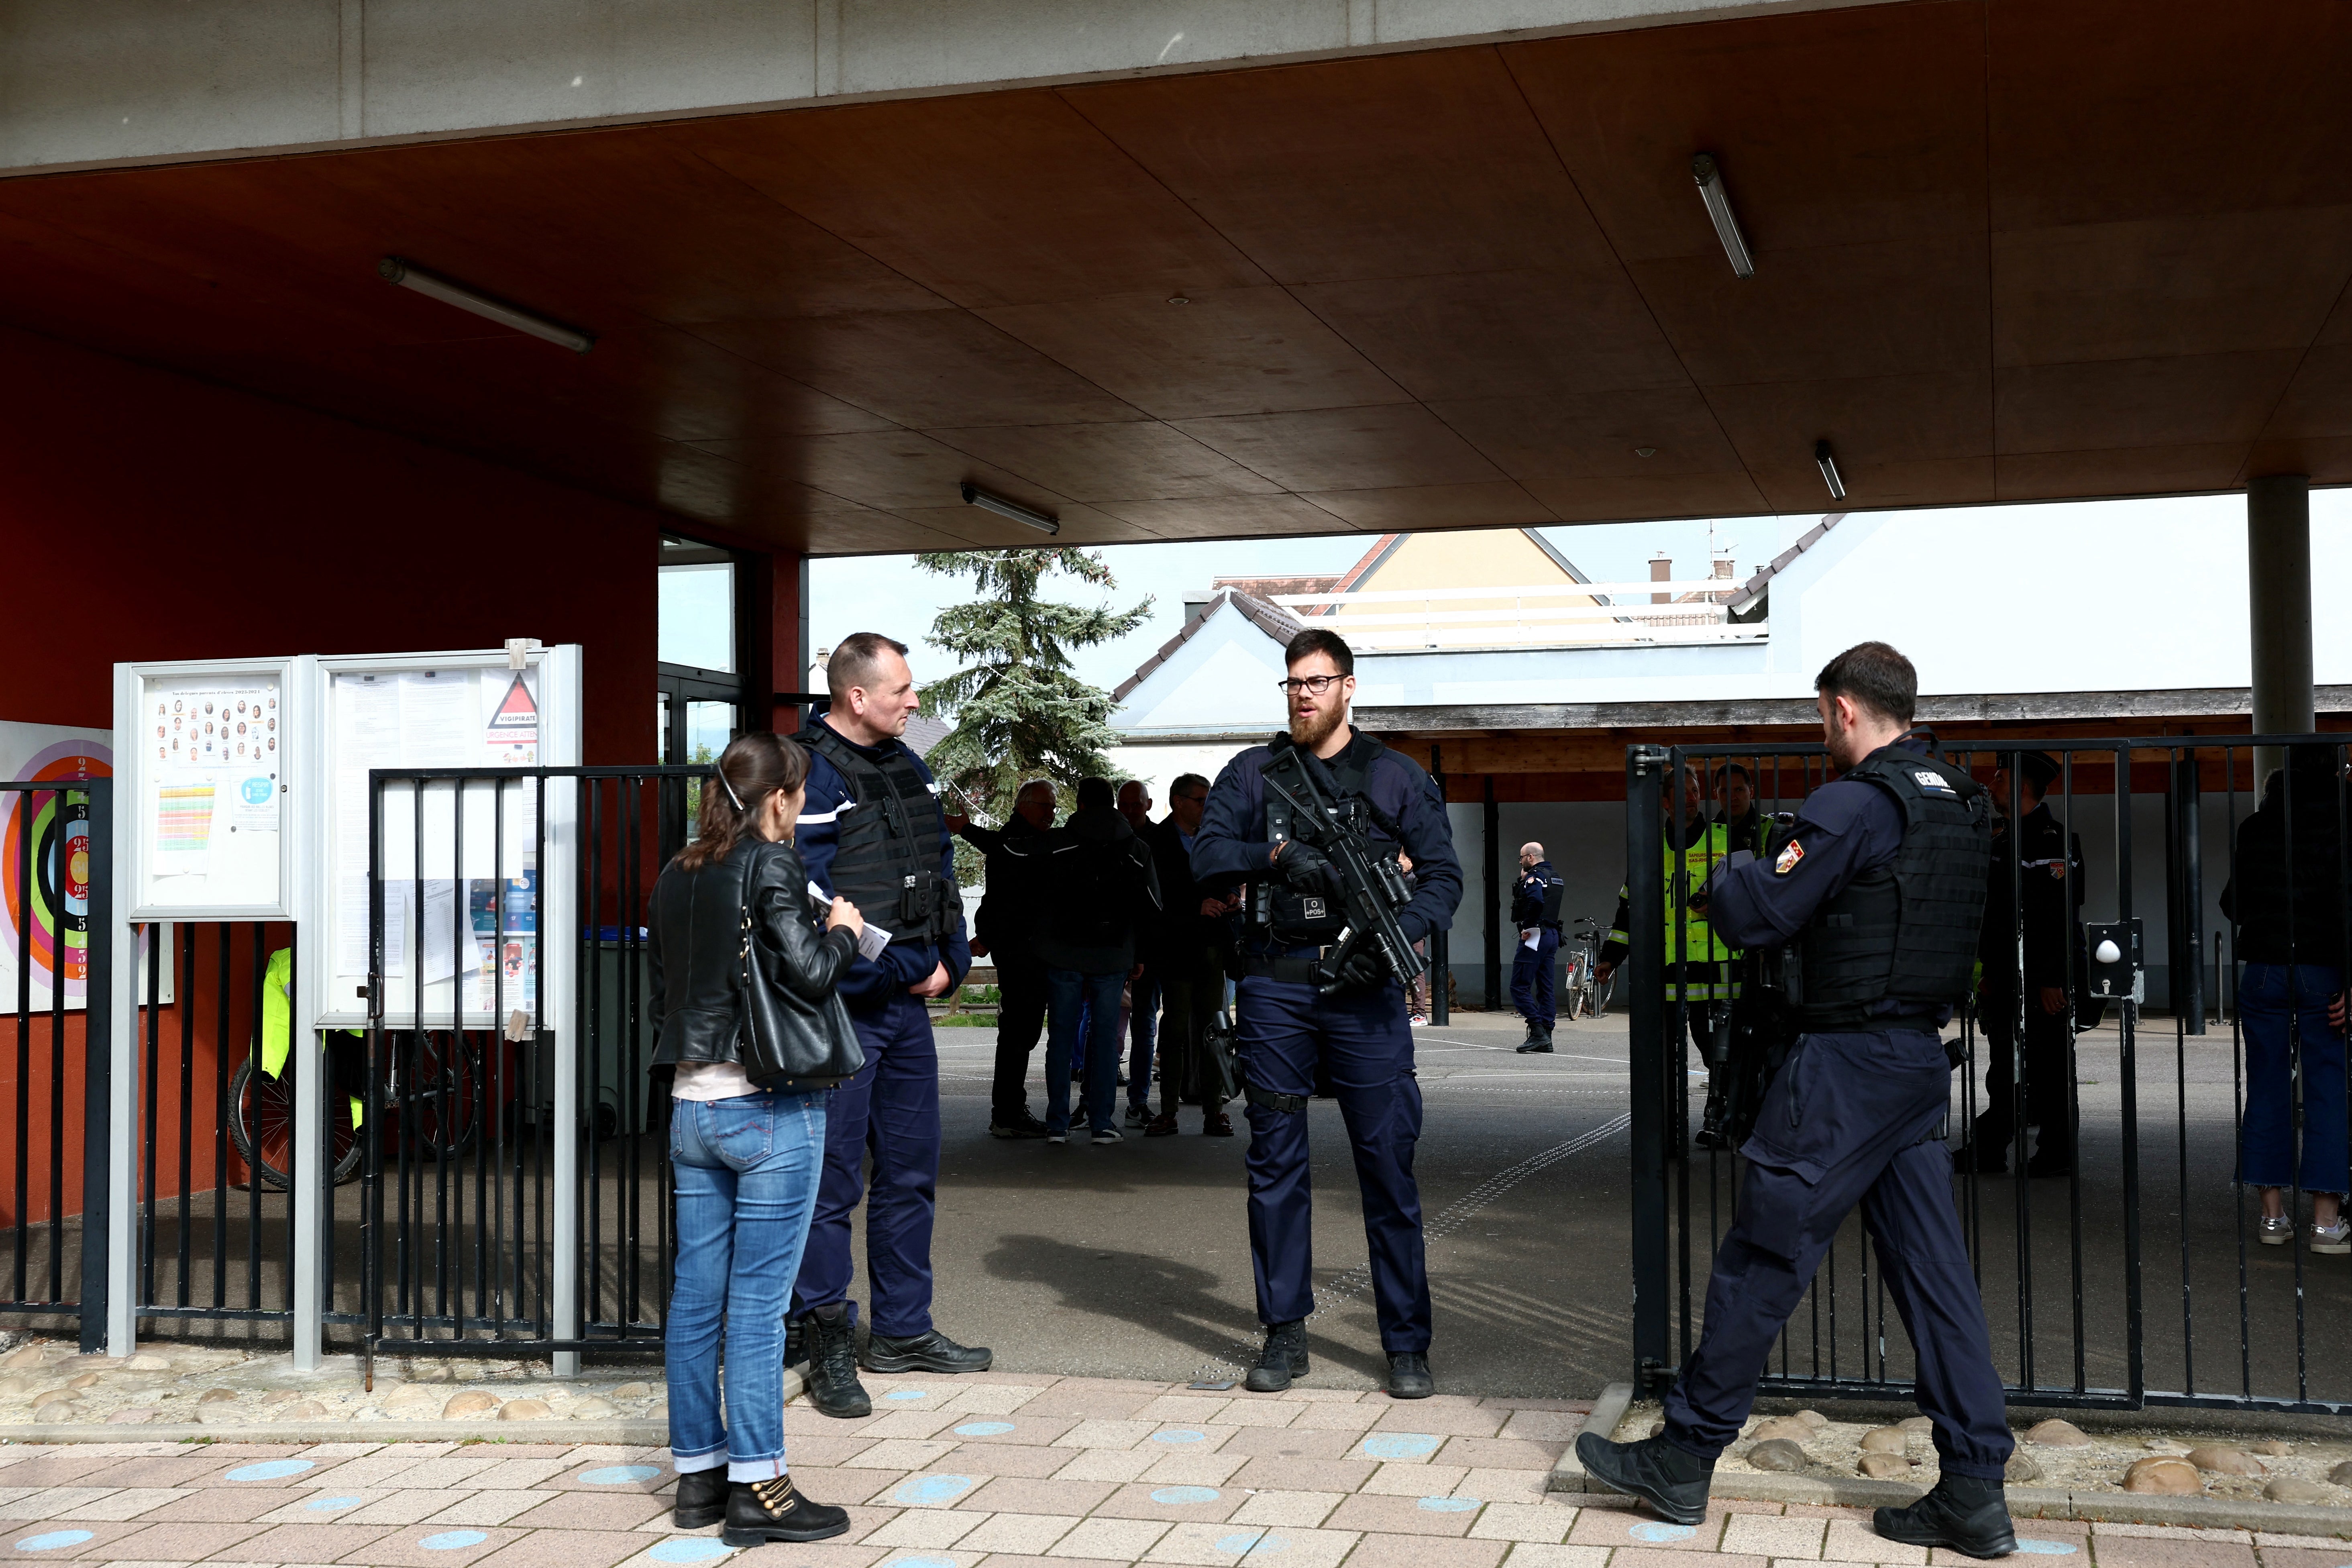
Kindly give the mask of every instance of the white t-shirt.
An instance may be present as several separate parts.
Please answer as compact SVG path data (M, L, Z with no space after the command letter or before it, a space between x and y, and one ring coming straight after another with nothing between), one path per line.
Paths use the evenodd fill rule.
M738 1061L718 1063L680 1062L676 1068L670 1094L674 1100L695 1101L713 1101L752 1095L760 1092Z

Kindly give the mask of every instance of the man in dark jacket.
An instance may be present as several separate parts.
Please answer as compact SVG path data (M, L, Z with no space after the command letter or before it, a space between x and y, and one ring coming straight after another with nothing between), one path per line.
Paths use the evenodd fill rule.
M1989 789L1996 809L1994 847L1980 946L1981 977L1978 1009L1987 1047L1986 1099L1968 1142L1955 1156L1956 1170L2005 1174L2015 1132L2020 1005L2022 1001L2025 1121L2040 1130L2035 1150L2025 1167L2029 1177L2063 1175L2071 1169L2073 1143L2073 1014L2068 952L2085 893L2081 841L2054 816L2043 796L2062 769L2046 752L2021 752L2016 777L2006 765L1997 768ZM2015 835L2018 881L2012 881L2011 834Z
M1108 780L1088 777L1078 784L1077 809L1064 826L1004 847L1035 876L1041 914L1034 949L1045 966L1048 997L1047 1141L1066 1143L1071 1121L1067 1100L1074 1060L1084 1063L1086 1112L1095 1144L1115 1143L1123 1137L1115 1121L1119 990L1137 968L1137 942L1160 919L1160 897L1149 846L1116 811ZM1080 1039L1080 1011L1087 1014L1086 1039Z
M1127 984L1128 1005L1120 1010L1120 1035L1128 1042L1128 1108L1125 1125L1129 1131L1143 1131L1150 1120L1150 1086L1152 1077L1160 1000L1160 976L1157 963L1156 943L1148 938L1139 942L1139 971ZM1156 845L1160 826L1148 816L1154 803L1148 784L1132 778L1118 787L1116 805L1120 816L1149 847Z
M1170 1136L1179 1131L1176 1111L1180 1103L1202 1107L1204 1135L1230 1137L1233 1131L1217 1064L1208 1058L1207 1033L1223 1001L1229 918L1240 906L1235 888L1195 879L1190 858L1211 784L1203 775L1186 773L1171 784L1170 816L1156 826L1153 854L1164 910L1152 945L1165 1010L1160 1036L1161 1094L1160 1113L1145 1126L1146 1137Z
M1000 999L992 1099L991 1134L1002 1139L1039 1139L1045 1136L1045 1125L1031 1113L1025 1101L1025 1083L1031 1054L1044 1031L1047 1003L1044 964L1034 952L1034 935L1040 911L1030 863L1004 851L1004 845L1035 837L1053 827L1057 804L1053 783L1038 778L1020 786L1012 816L1001 830L977 826L957 813L947 816L948 826L986 857L985 894L974 917L973 955L994 959Z

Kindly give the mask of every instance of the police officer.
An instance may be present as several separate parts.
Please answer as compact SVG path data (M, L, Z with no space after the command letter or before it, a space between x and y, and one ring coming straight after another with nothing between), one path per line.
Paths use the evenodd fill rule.
M871 1334L861 1363L873 1372L961 1373L988 1369L992 1352L957 1344L932 1325L930 1248L940 1142L938 1058L924 1001L958 986L971 962L953 869L953 848L929 771L900 738L919 703L902 644L876 633L857 633L837 645L827 665L832 709L802 734L813 756L796 838L810 877L824 893L848 898L891 938L877 959L859 959L838 986L866 1058L864 1068L829 1099L824 1172L793 1297L798 1342L808 1358L811 1402L824 1415L848 1418L871 1413L853 1351L851 1214L865 1196ZM865 1192L865 1161L873 1163L871 1195Z
M1511 990L1514 1005L1527 1022L1527 1039L1516 1049L1520 1053L1551 1053L1556 1018L1556 957L1561 936L1561 906L1566 888L1546 858L1541 843L1529 842L1521 846L1518 858L1523 872L1513 887L1512 920L1518 931L1518 945L1514 954Z
M1235 1027L1252 1133L1247 1157L1250 1235L1257 1307L1267 1338L1244 1386L1276 1393L1308 1369L1304 1321L1313 1307L1307 1101L1319 1092L1339 1100L1358 1173L1381 1343L1390 1362L1388 1393L1403 1399L1434 1393L1428 1360L1431 1312L1413 1154L1423 1114L1403 989L1380 960L1363 949L1349 957L1334 994L1320 994L1321 959L1345 929L1344 907L1331 896L1333 868L1313 847L1269 831L1265 772L1290 747L1310 752L1336 786L1332 792L1376 841L1411 855L1418 886L1396 916L1408 944L1449 926L1463 887L1444 803L1425 772L1346 721L1356 686L1349 647L1328 629L1301 631L1286 647L1288 731L1233 759L1213 784L1190 855L1194 875L1205 882L1250 881Z
M1790 826L1776 826L1764 856L1722 868L1704 891L1712 921L1735 942L1786 949L1786 990L1801 1031L1767 1092L1743 1152L1749 1163L1733 1222L1716 1257L1701 1337L1665 1399L1664 1434L1633 1445L1582 1434L1576 1448L1590 1475L1686 1525L1703 1519L1715 1459L1741 1431L1769 1351L1846 1215L1859 1204L1890 1294L1916 1352L1918 1407L1932 1420L1941 1471L1936 1487L1910 1508L1877 1510L1875 1529L1887 1539L1992 1558L2016 1550L2001 1485L2012 1447L1979 1298L1952 1194L1950 1158L1937 1133L1950 1098L1950 1064L1937 1033L1970 984L1990 857L1990 810L1982 788L1958 769L1932 761L1910 729L1917 683L1912 664L1885 643L1862 643L1832 659L1815 682L1828 753L1844 775L1810 796Z
M1719 805L1714 822L1726 829L1730 848L1756 852L1761 848L1762 826L1749 770L1741 763L1732 761L1718 770L1716 775L1716 795Z

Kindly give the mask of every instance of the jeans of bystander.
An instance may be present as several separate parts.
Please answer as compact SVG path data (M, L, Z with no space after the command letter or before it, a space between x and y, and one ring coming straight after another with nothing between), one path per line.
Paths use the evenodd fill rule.
M1072 1076L1082 1068L1085 1081L1081 1107L1092 1131L1115 1131L1116 1082L1119 1054L1118 1004L1125 973L1091 973L1049 967L1045 1122L1049 1135L1067 1132L1072 1121L1068 1099Z
M2240 1180L2257 1186L2300 1186L2304 1191L2343 1194L2347 1188L2346 1039L2328 1021L2329 1002L2344 988L2340 972L2333 966L2244 963L2237 992L2246 1062L2246 1088L2242 1126ZM2294 1073L2300 1067L2302 1118L2301 1152L2297 1160ZM2290 1060L2289 1016L2296 1018L2300 1064Z

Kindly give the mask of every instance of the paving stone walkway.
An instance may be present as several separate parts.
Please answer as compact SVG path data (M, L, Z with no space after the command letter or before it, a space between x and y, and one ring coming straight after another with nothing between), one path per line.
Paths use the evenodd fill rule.
M667 1523L672 1476L663 1449L552 1443L104 1443L0 1447L0 1559L150 1564L370 1564L395 1568L585 1568L711 1563L734 1555L778 1568L1118 1568L1136 1563L1223 1568L1684 1568L1695 1556L1754 1568L1790 1563L1923 1563L1928 1554L1879 1542L1857 1510L1728 1502L1696 1530L1665 1526L1626 1508L1569 1505L1540 1489L1584 1407L1571 1402L1440 1396L1409 1405L1343 1389L1233 1396L1151 1383L995 1373L965 1378L870 1378L877 1414L857 1422L831 1421L797 1405L786 1412L792 1469L810 1496L850 1506L852 1531L834 1542L730 1553L711 1531L677 1533ZM2027 1552L2106 1568L2346 1568L2352 1544L2239 1532L2029 1521Z

